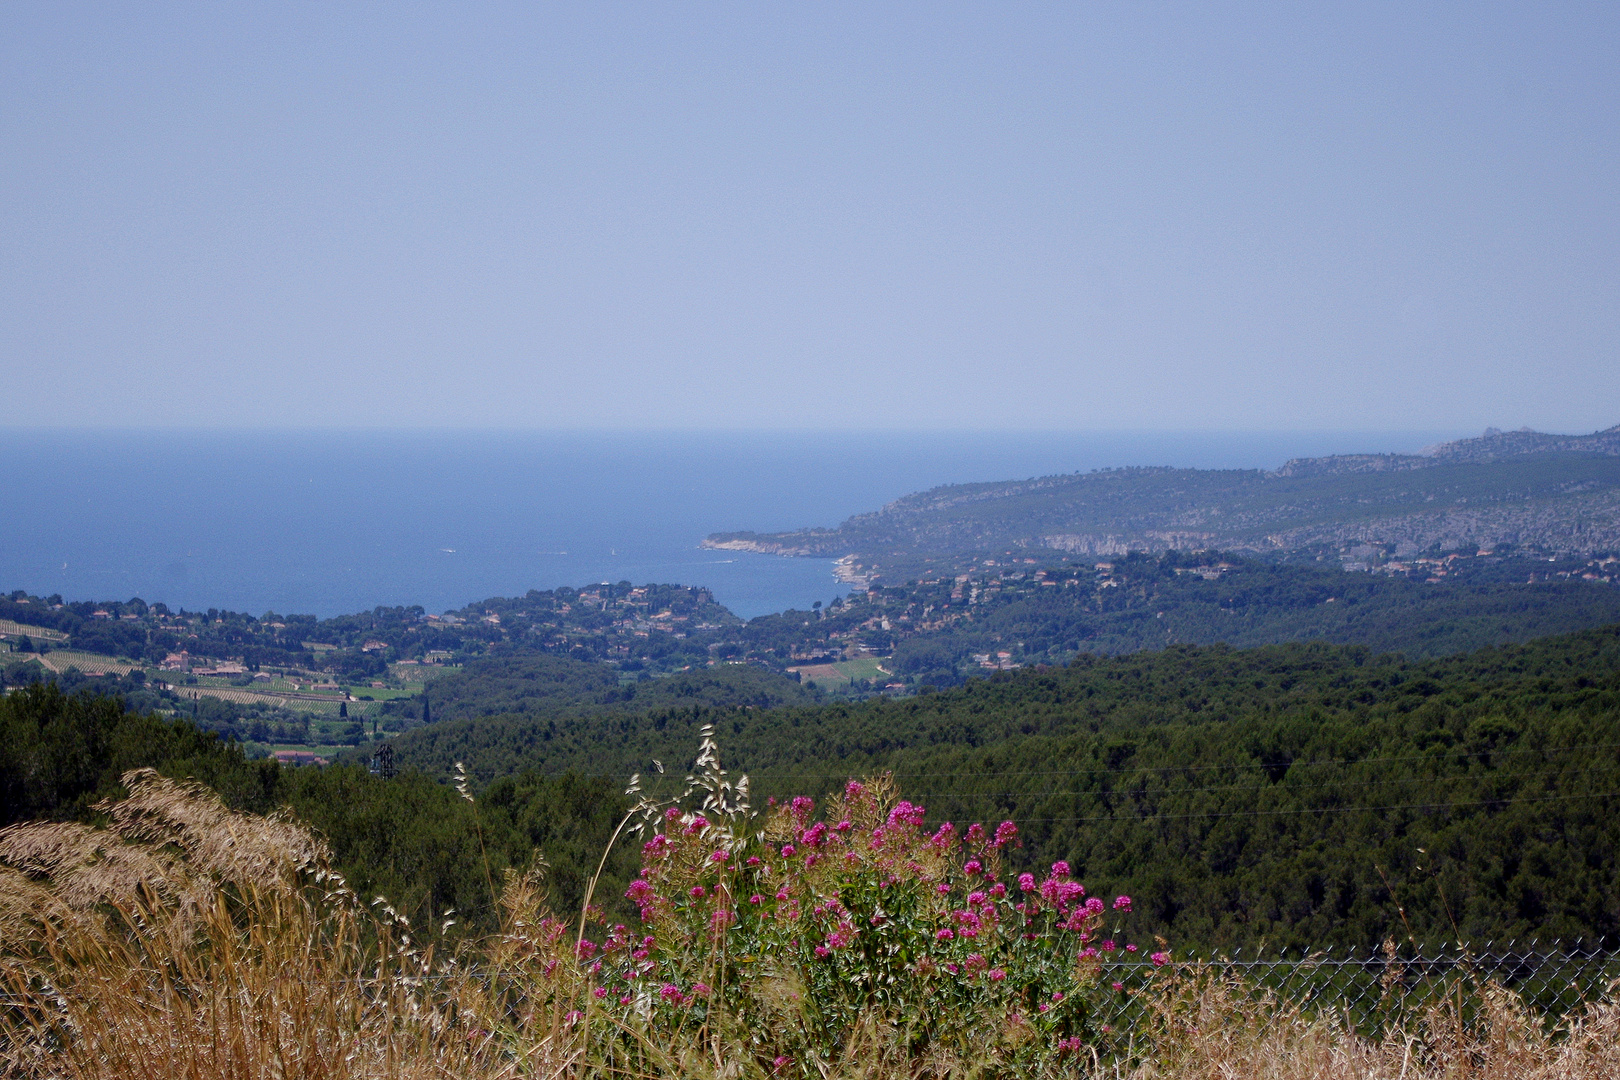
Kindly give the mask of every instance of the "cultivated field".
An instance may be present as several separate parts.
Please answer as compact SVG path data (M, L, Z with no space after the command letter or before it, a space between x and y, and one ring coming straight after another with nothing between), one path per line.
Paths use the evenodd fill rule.
M800 666L787 669L799 674L803 680L812 681L819 687L828 690L837 690L847 687L855 680L887 680L891 674L882 667L884 661L880 658L867 657L859 659L827 664Z
M131 662L116 660L99 654L70 650L54 650L43 654L32 654L33 658L50 670L59 673L65 673L71 666L86 675L124 675L139 666Z
M20 623L10 620L0 619L0 636L25 636L35 639L50 642L67 641L68 635L59 631Z

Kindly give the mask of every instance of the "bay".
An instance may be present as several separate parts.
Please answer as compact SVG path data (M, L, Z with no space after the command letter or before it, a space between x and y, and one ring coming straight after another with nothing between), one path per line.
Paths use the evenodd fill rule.
M746 618L832 599L845 589L832 578L830 561L707 551L697 545L709 532L830 526L910 492L946 483L1011 479L1141 463L1204 467L1273 467L1292 457L1344 452L1414 451L1458 432L914 433L823 431L758 432L176 431L76 431L0 429L8 510L0 527L0 588L79 600L143 599L179 608L332 615L416 603L435 613L496 595L619 580L707 585L719 601Z

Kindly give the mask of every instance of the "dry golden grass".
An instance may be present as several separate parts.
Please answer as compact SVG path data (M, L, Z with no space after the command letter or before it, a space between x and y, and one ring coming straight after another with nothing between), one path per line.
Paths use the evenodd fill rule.
M308 832L285 821L231 813L209 792L143 771L124 778L131 797L105 808L111 821L105 830L69 824L23 824L0 833L0 991L13 1000L0 1016L0 1043L8 1075L96 1078L323 1078L479 1075L479 1043L456 1035L444 1011L453 994L427 992L420 978L431 959L413 950L398 923L374 919L327 867L326 851Z
M1206 970L1179 975L1160 988L1151 1006L1151 1020L1137 1038L1143 1061L1133 1068L1117 1067L1098 1071L1135 1080L1387 1080L1615 1080L1620 1077L1620 1006L1612 996L1562 1020L1551 1032L1516 996L1494 983L1472 988L1468 998L1478 1008L1465 1019L1459 995L1432 1006L1412 1024L1375 1041L1358 1035L1330 1015L1308 1014L1295 1005L1253 993L1238 981Z
M805 1023L802 989L789 969L764 975L748 988L749 1015L714 1013L685 1027L632 1029L597 1004L588 971L575 961L576 921L548 911L540 874L509 875L502 893L502 932L460 957L437 957L413 943L409 924L381 902L366 905L332 872L324 845L291 821L232 813L210 792L142 771L125 777L130 798L104 806L106 827L30 823L0 831L0 1019L0 1075L69 1080L368 1080L372 1078L662 1077L763 1078L773 1075L866 1080L1023 1076L1006 1061L972 1046L917 1045L892 1019L874 1014L855 1023L836 1058L777 1067L760 1058L761 1033ZM1514 996L1497 986L1469 987L1471 1009L1447 1001L1381 1039L1367 1039L1327 1016L1276 1000L1209 969L1184 969L1157 986L1124 1054L1105 1060L1083 1050L1039 1074L1139 1080L1508 1080L1620 1080L1620 1004L1612 996L1549 1029Z

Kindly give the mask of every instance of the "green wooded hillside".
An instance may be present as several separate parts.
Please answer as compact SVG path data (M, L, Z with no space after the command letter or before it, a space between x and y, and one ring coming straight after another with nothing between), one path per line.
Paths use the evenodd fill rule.
M118 780L127 770L150 766L169 776L195 779L217 790L233 808L262 813L283 809L316 828L331 843L337 865L360 896L386 895L427 936L437 936L437 919L453 908L461 928L487 932L494 924L490 885L498 889L507 868L525 870L544 859L553 898L561 910L578 909L588 879L626 807L618 784L600 777L509 775L480 794L477 805L467 802L451 787L409 771L388 781L355 766L287 770L270 761L249 761L237 745L188 722L129 710L123 697L92 693L66 694L55 683L37 683L0 697L0 827L20 820L93 820L95 801L125 794ZM616 851L605 869L599 902L614 911L635 868L635 851L628 845Z
M914 698L768 710L687 708L603 715L565 724L519 716L447 723L413 732L397 742L401 758L437 774L459 759L488 779L525 768L627 777L660 759L676 774L688 765L701 723L716 722L729 767L751 773L760 796L825 792L851 776L893 769L907 794L930 807L930 819L1022 821L1030 865L1066 858L1093 888L1138 895L1142 909L1168 937L1226 946L1263 940L1285 945L1372 944L1402 929L1386 875L1418 934L1427 938L1548 935L1620 941L1620 893L1613 811L1620 796L1620 627L1415 664L1351 647L1305 644L1249 649L1179 647L1116 658L1082 657L1071 666L1004 673L949 691Z
M1496 433L1443 445L1424 455L1353 455L1292 461L1279 470L1139 467L997 482L948 485L905 496L876 511L853 516L838 526L768 534L745 532L712 534L710 545L795 555L850 556L859 572L894 582L932 570L958 569L980 552L1057 550L1109 557L1132 550L1216 548L1272 553L1373 544L1434 553L1510 544L1527 551L1596 553L1620 546L1615 493L1620 484L1620 432L1613 428L1578 437Z
M470 662L462 671L437 677L429 684L428 701L431 718L442 721L522 712L557 719L609 709L640 710L696 705L718 707L804 705L819 701L820 695L785 676L753 664L726 664L676 673L668 676L624 680L614 667L549 655L515 651ZM420 700L402 701L385 711L408 711L420 716Z
M355 767L295 771L245 759L238 748L183 722L125 711L121 701L35 684L0 698L0 785L7 817L85 818L95 798L115 792L120 770L146 764L211 784L244 809L286 808L325 833L358 892L387 894L422 927L452 907L475 928L489 925L490 882L543 856L560 905L574 905L625 804L620 792L633 771L666 795L677 792L703 723L715 723L728 767L753 774L756 797L827 793L849 777L892 769L905 796L929 807L929 821L1019 821L1024 847L1012 854L1015 871L1066 858L1092 891L1134 895L1143 925L1186 947L1375 945L1388 935L1477 941L1534 935L1620 944L1620 626L1418 663L1350 647L1302 644L1258 648L1186 647L1009 672L918 698L770 708L694 706L571 717L485 717L434 724L398 739L399 758L427 770L386 780ZM483 778L475 806L434 775L463 759ZM619 898L636 856L628 844L611 859L601 899Z
M1016 662L1067 660L1075 652L1117 654L1178 644L1260 645L1319 639L1422 659L1620 622L1620 588L1575 577L1527 582L1539 567L1527 559L1458 559L1443 581L1412 580L1401 574L1345 573L1336 566L1292 565L1206 553L1171 553L1156 557L1140 553L1112 560L1103 571L1068 566L970 576L961 589L949 582L884 591L878 605L897 631L891 668L898 676L950 686L975 654L1006 650ZM917 623L928 623L929 632L909 633Z

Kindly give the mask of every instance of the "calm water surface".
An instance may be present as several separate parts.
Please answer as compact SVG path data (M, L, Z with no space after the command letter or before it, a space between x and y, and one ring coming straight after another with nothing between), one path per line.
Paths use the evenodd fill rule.
M1019 478L1118 465L1157 464L1208 467L1274 467L1290 457L1354 451L1415 450L1455 432L1240 434L912 434L795 432L783 434L523 434L428 432L344 433L289 431L229 434L0 431L9 489L0 541L0 587L88 600L141 598L173 607L330 615L412 603L437 612L491 596L606 580L709 585L719 601L746 617L830 600L841 592L828 561L702 551L696 544L711 531L829 526L904 494L943 483Z

